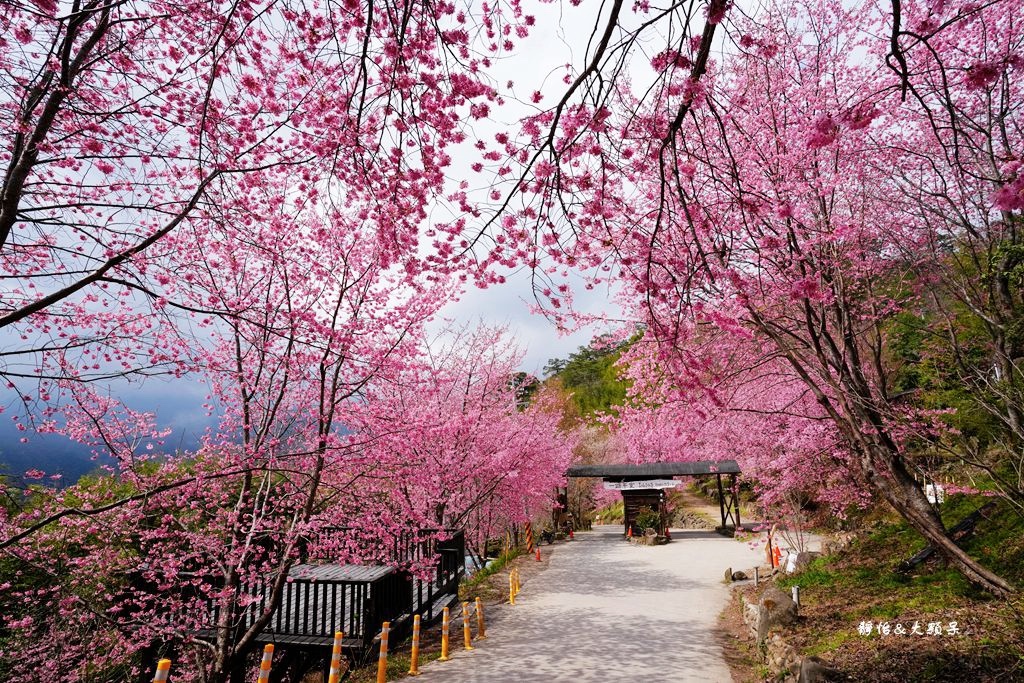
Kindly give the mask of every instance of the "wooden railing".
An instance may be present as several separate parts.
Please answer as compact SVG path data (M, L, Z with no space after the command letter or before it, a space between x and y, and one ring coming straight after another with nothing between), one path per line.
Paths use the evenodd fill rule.
M258 638L258 642L290 643L329 646L336 631L344 631L346 648L368 648L378 633L381 622L397 620L408 608L406 581L392 569L376 567L328 566L314 569L333 570L351 574L366 571L366 578L332 579L321 575L302 578L303 565L284 585L280 600ZM233 612L227 624L238 635L252 626L269 607L272 584L267 580L243 584L241 591L247 604L229 601ZM210 597L205 602L205 611L198 629L201 637L214 637L225 602L215 597Z
M444 604L438 604L448 596L457 596L459 583L465 574L465 533L461 530L423 529L403 532L394 538L381 560L399 568L399 574L408 582L411 593L409 614L420 614L428 624L439 617ZM379 539L358 537L359 530L347 527L332 527L324 533L356 536L356 542L366 546L362 552L380 554ZM429 562L435 562L430 576L421 579L416 569ZM448 537L438 541L439 536Z
M425 622L430 623L440 616L445 600L449 596L457 597L459 584L465 573L465 540L463 531L452 532L451 538L435 543L433 553L438 559L432 576L425 580L411 575L414 600L412 610L413 614L420 614Z
M344 647L352 649L368 649L385 621L392 622L393 632L405 629L417 613L428 623L439 617L444 606L457 599L458 585L465 572L465 540L463 531L424 530L400 535L390 549L389 565L337 565L313 562L294 567L283 589L280 600L258 638L259 642L287 643L329 647L337 630L345 633ZM207 590L192 589L194 599L198 599L198 614L190 614L189 622L198 619L197 632L202 639L215 637L224 606L230 606L232 613L226 624L236 638L253 625L271 606L272 579L247 580L240 588L243 600L222 600L217 597L217 581L206 580ZM428 575L422 576L421 567L431 561L435 564Z

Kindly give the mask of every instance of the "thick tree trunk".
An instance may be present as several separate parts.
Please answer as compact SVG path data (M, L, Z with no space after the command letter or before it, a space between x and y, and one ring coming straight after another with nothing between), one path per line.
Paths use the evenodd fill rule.
M890 505L941 554L969 580L979 587L999 597L1004 597L1013 592L1014 587L996 574L985 568L963 550L949 537L940 518L925 496L919 485L905 468L897 455L891 454L881 444L870 445L861 460L865 475L871 485L878 490Z

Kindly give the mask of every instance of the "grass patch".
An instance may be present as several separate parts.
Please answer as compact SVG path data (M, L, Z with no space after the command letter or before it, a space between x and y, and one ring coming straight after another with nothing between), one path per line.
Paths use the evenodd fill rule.
M805 570L798 575L784 575L777 579L777 584L783 588L789 588L797 584L803 587L826 586L833 586L844 577L841 572L831 566L834 561L834 557L821 557L812 561Z
M409 655L403 654L398 654L392 655L389 653L386 670L387 670L387 680L393 680L407 675L411 664L411 659ZM377 679L377 663L362 668L353 670L344 680L351 683L374 683ZM423 658L421 656L421 666L423 662Z
M387 663L387 680L394 680L406 677L411 666L411 654L407 652L398 652L396 653L389 653ZM346 683L376 683L378 663L374 660L371 664L350 671L342 680ZM421 650L418 665L421 669L427 663L440 658L440 650L426 651Z
M809 648L805 654L809 656L820 656L832 652L840 647L852 638L856 637L855 632L843 630L844 631L827 632L822 635L814 646Z
M920 566L911 574L896 572L896 565L925 546L924 541L903 522L890 520L882 524L840 556L826 556L815 559L801 574L779 577L777 584L785 589L797 584L803 589L824 588L877 595L879 603L864 611L869 615L894 615L902 608L930 612L967 601L987 600L988 596L975 588L955 569L945 567L935 558ZM1024 523L1010 511L1002 510L989 519L980 520L976 533L963 543L963 547L986 565L1018 585L1024 584L1024 546L1019 542L1024 533ZM949 508L943 508L944 521L950 527L986 502L985 497L957 495ZM988 561L998 557L998 562Z
M502 571L510 562L524 553L523 549L515 548L506 553L502 553L499 557L489 563L460 584L459 591L460 600L465 600L478 588L486 583L488 578Z
M594 516L595 521L599 520L603 524L607 524L620 523L624 521L624 501L620 500L597 510Z
M803 655L824 655L856 681L985 681L1024 680L1024 629L1015 611L1024 608L1024 603L1018 598L1011 604L995 599L971 585L958 571L945 565L937 554L907 574L896 571L897 565L925 547L925 541L901 519L894 515L874 521L870 530L841 553L815 559L801 574L775 577L776 585L787 591L796 584L801 588L801 621L788 636ZM961 542L961 546L981 563L1024 590L1024 521L1005 504L1001 504L979 521L974 534ZM860 635L858 625L862 622L901 624L908 629L917 621L923 629L931 622L958 622L961 633L954 637ZM942 519L949 528L993 499L982 496L952 495L941 508Z

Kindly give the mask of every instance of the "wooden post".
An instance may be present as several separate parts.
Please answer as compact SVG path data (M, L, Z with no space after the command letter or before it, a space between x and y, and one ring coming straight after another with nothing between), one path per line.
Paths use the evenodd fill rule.
M756 589L759 585L759 567L755 567L754 570L754 575L755 587Z
M623 504L624 534L626 538L631 538L631 523L627 501L627 492L624 490L620 492L622 496Z
M738 481L736 474L731 474L731 486L733 493L733 498L735 505L735 525L737 530L739 530L741 526L740 509L740 503Z
M721 523L723 530L726 526L726 519L724 497L721 475L720 473L716 473L718 495L720 507Z

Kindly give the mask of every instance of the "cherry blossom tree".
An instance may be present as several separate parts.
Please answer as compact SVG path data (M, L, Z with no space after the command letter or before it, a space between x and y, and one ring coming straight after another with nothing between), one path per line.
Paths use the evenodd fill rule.
M319 296L308 299L310 317L294 315L302 291L288 290L289 319L301 321L286 334L283 324L253 324L254 331L278 330L279 340L249 339L243 329L224 339L225 380L217 386L222 400L232 404L221 427L201 453L135 467L133 477L104 477L62 491L40 492L29 520L75 505L97 508L143 489L148 493L98 514L61 516L8 551L25 567L8 595L22 602L7 620L26 668L48 659L67 677L82 676L81 657L105 668L138 666L141 659L174 642L185 656L179 673L201 680L222 681L244 659L277 603L292 565L313 553L335 562L390 561L369 550L337 542L330 529L352 525L384 545L408 531L440 526L462 527L481 540L548 505L567 465L574 442L557 428L562 415L541 394L530 407L520 405L511 379L519 357L497 331L484 330L418 356L418 345L392 345L389 373L349 363L353 344L326 344L326 334L349 335L367 322L360 316L320 318L315 312L336 309ZM264 585L270 597L253 616L249 594L253 585ZM314 349L299 343L319 319ZM207 601L217 604L217 623L205 623ZM231 360L245 347L243 370L235 370ZM214 630L213 638L196 638L199 627ZM387 344L379 329L374 341L359 343ZM53 608L28 608L42 599ZM410 326L395 333L416 338ZM258 342L259 354L241 341Z
M260 394L297 382L293 368L318 356L308 347L330 314L348 331L330 329L320 385L327 390L317 404L326 417L366 379L387 369L390 350L362 342L378 333L391 344L407 321L389 293L414 292L420 318L451 290L426 269L419 230L429 205L441 197L453 147L466 140L465 113L479 117L499 98L484 74L490 59L510 49L531 23L515 3L459 12L454 5L324 5L300 2L175 3L101 1L5 3L0 10L3 39L4 184L0 217L0 249L5 345L0 370L36 428L99 444L118 411L109 382L156 373L213 377L223 395L228 385L240 386L241 402L231 403L221 441L240 435L264 447L280 435L267 424L283 424L292 395ZM311 306L318 289L339 307L333 313ZM46 519L4 537L5 547L45 525ZM118 453L121 470L137 459L130 447ZM257 402L268 418L263 425L247 414ZM74 506L53 515L88 515L93 511ZM319 424L325 441L335 422L329 418ZM344 273L334 280L326 273L336 266ZM238 370L253 360L252 377Z
M249 231L250 251L228 251L216 234L202 236L210 241L198 246L209 262L224 265L196 278L187 294L203 300L217 299L229 311L201 344L195 341L193 362L209 377L222 418L200 452L142 464L133 440L117 449L109 437L112 416L102 415L83 427L119 459L115 490L127 494L111 500L111 487L55 493L49 500L29 499L37 508L11 520L9 553L46 573L45 557L56 554L77 557L82 564L55 569L50 584L68 592L68 607L36 622L12 622L25 630L23 641L68 642L54 637L68 623L84 626L98 613L109 615L103 629L83 628L69 659L51 654L80 675L79 656L103 637L109 644L125 638L124 647L111 647L110 666L135 652L170 642L183 643L193 654L191 672L204 680L223 681L246 657L278 604L290 571L320 527L354 511L370 516L366 489L353 482L380 465L344 432L354 406L372 382L401 371L413 352L423 323L446 298L447 290L435 276L423 275L427 287L388 261L389 251L357 225L335 233L336 242L308 240L310 224L269 221ZM268 598L257 615L249 615L252 586L265 585ZM216 623L205 623L205 600L216 603ZM69 552L53 539L74 536L78 549ZM135 434L152 427L144 419L127 422ZM200 627L213 630L213 637L198 638ZM24 588L25 597L39 597L38 589ZM337 553L334 561L363 558ZM100 526L116 530L97 537ZM95 572L85 581L79 572Z
M782 357L766 358L754 367L736 359L757 355L734 337L706 327L699 354L706 360L699 378L683 383L667 368L674 366L659 356L655 339L634 344L624 362L626 374L632 379L631 399L612 422L616 442L628 461L637 463L678 460L712 460L735 459L756 493L758 504L770 513L789 506L791 500L796 499L825 506L840 517L854 506L864 507L871 499L859 476L857 465L838 431L809 390Z
M910 433L926 439L936 426L893 394L887 359L887 323L925 291L918 275L944 266L934 257L943 237L921 216L934 214L927 206L904 212L892 198L906 195L909 176L917 187L932 187L951 175L971 185L974 204L987 199L990 212L1012 210L1015 169L996 172L987 160L964 153L940 175L920 147L909 148L906 136L928 137L956 160L956 131L948 131L936 111L944 108L978 139L1003 135L995 155L1015 149L1019 126L988 119L971 103L992 93L979 93L979 64L995 64L982 83L993 88L1014 67L1019 28L1013 19L1013 2L964 10L913 4L894 17L887 6L792 2L770 5L754 16L731 19L729 49L720 63L703 62L699 81L694 73L701 47L656 55L650 65L665 75L662 88L642 101L623 88L596 126L589 111L560 140L558 185L539 180L532 187L545 207L533 253L595 272L595 283L612 278L635 305L676 385L707 390L700 326L712 326L738 340L728 360L745 369L783 361L813 399L808 419L826 416L868 486L884 498L971 580L997 594L1013 589L953 544L914 478L905 447ZM969 232L979 224L970 213L946 232ZM568 300L553 289L542 293L557 307ZM776 413L780 404L768 397L765 413ZM916 26L927 19L926 38Z
M6 3L0 11L3 39L4 186L0 211L0 255L5 297L0 322L10 340L0 370L42 429L88 442L117 458L116 474L91 488L29 491L19 514L5 515L2 548L18 562L35 568L63 598L39 619L12 617L9 626L38 644L25 666L54 654L68 677L86 675L76 660L102 640L100 665L117 666L144 644L169 639L194 644L193 674L223 681L265 623L291 567L319 527L373 499L375 488L358 483L380 466L345 429L372 382L402 374L422 324L453 291L444 275L455 267L443 249L428 269L420 229L429 206L443 196L452 148L466 140L466 121L483 118L499 98L485 74L490 59L511 49L532 23L514 2L459 11L454 4L176 3L101 1L70 3ZM132 412L110 397L107 381L156 373L204 377L213 386L208 407L223 417L198 454L147 459L145 444L163 456L153 416ZM189 603L209 598L220 605L215 641L203 646L190 637ZM238 632L233 628L246 607L244 586L258 576L270 577L269 607ZM20 581L12 590L25 602L50 595ZM45 560L54 554L74 559L55 568ZM154 597L171 588L167 602Z
M128 374L183 373L194 368L186 313L232 314L223 300L198 300L186 291L206 271L221 268L195 251L196 235L217 236L233 253L246 250L248 227L301 203L323 218L313 239L330 240L340 220L361 221L374 230L391 263L414 251L427 206L441 196L452 147L466 140L465 115L481 116L498 97L485 75L488 60L510 49L529 27L517 4L492 3L470 12L420 3L324 5L299 1L196 3L94 0L83 2L12 2L0 8L4 40L0 110L3 121L3 191L0 203L0 271L5 296L0 320L7 342L0 371L34 413L52 406L66 382L99 381Z
M428 347L422 362L410 367L390 382L378 384L365 403L366 412L359 431L372 437L375 462L381 463L392 474L388 488L399 519L413 520L422 527L463 528L480 556L486 539L501 535L509 525L524 522L551 506L555 488L561 484L577 437L560 429L562 415L551 394L543 389L527 404L523 403L516 378L521 356L503 329L482 327L475 330L451 329Z

